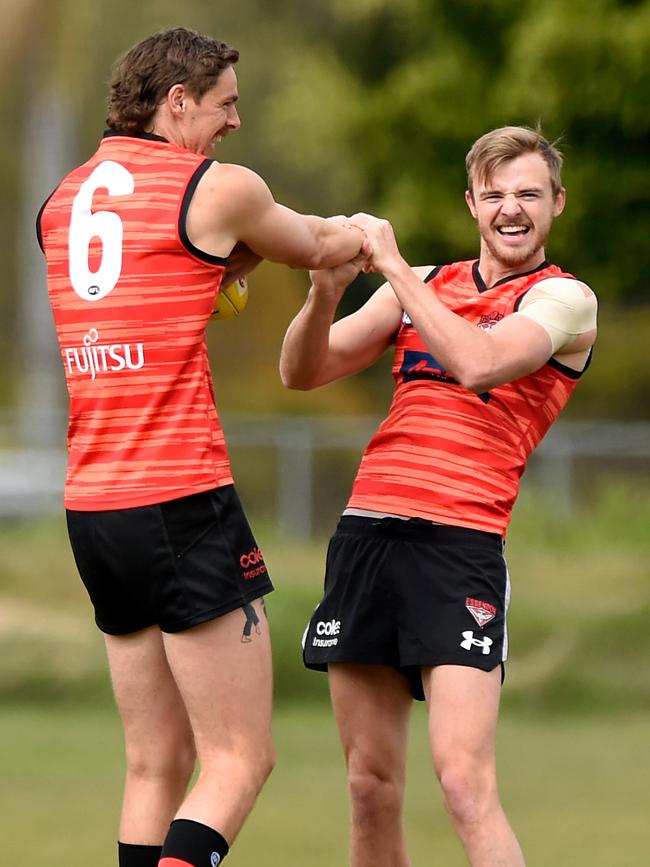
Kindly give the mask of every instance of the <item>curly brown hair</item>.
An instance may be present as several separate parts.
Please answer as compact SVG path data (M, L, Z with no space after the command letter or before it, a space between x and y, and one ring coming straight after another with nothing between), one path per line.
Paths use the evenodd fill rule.
M138 43L117 60L113 67L107 104L107 125L112 131L141 132L150 126L153 115L169 90L175 84L183 83L192 97L198 100L215 84L223 71L239 59L239 52L224 43L183 27L176 27L155 34Z
M519 126L506 126L491 131L480 137L473 145L466 157L466 166L469 192L473 197L473 186L475 181L482 182L488 181L496 169L506 162L526 153L539 153L548 165L553 195L557 196L562 187L561 170L563 159L562 154L554 144L546 140L539 129Z

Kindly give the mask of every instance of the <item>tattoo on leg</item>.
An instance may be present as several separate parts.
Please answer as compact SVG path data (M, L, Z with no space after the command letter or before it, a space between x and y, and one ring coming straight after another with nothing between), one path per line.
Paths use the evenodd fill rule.
M242 608L246 618L241 639L242 643L248 643L252 641L252 631L254 627L257 634L261 634L260 620L252 604L245 604Z

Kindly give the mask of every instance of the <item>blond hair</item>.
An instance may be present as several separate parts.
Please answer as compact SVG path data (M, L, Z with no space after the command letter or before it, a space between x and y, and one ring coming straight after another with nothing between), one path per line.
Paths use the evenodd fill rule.
M541 130L518 126L506 126L490 131L479 138L472 146L466 157L466 166L469 191L473 198L474 183L487 182L501 165L526 153L539 153L548 165L553 195L557 196L562 188L561 171L563 159L561 152L541 134Z

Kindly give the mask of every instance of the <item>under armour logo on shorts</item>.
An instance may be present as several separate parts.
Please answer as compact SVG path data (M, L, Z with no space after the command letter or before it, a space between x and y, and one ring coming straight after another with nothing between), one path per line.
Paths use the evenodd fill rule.
M475 639L473 631L464 631L462 634L464 640L459 645L464 649L470 651L473 646L481 647L483 655L488 655L491 651L491 645L493 644L493 640L487 636L481 639Z

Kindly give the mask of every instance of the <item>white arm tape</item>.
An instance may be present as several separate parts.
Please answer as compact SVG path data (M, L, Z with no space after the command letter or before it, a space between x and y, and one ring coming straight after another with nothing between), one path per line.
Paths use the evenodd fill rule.
M596 296L586 284L570 278L557 277L543 280L536 284L524 297L517 313L533 320L543 327L550 336L554 355L579 335L597 328L597 303Z

